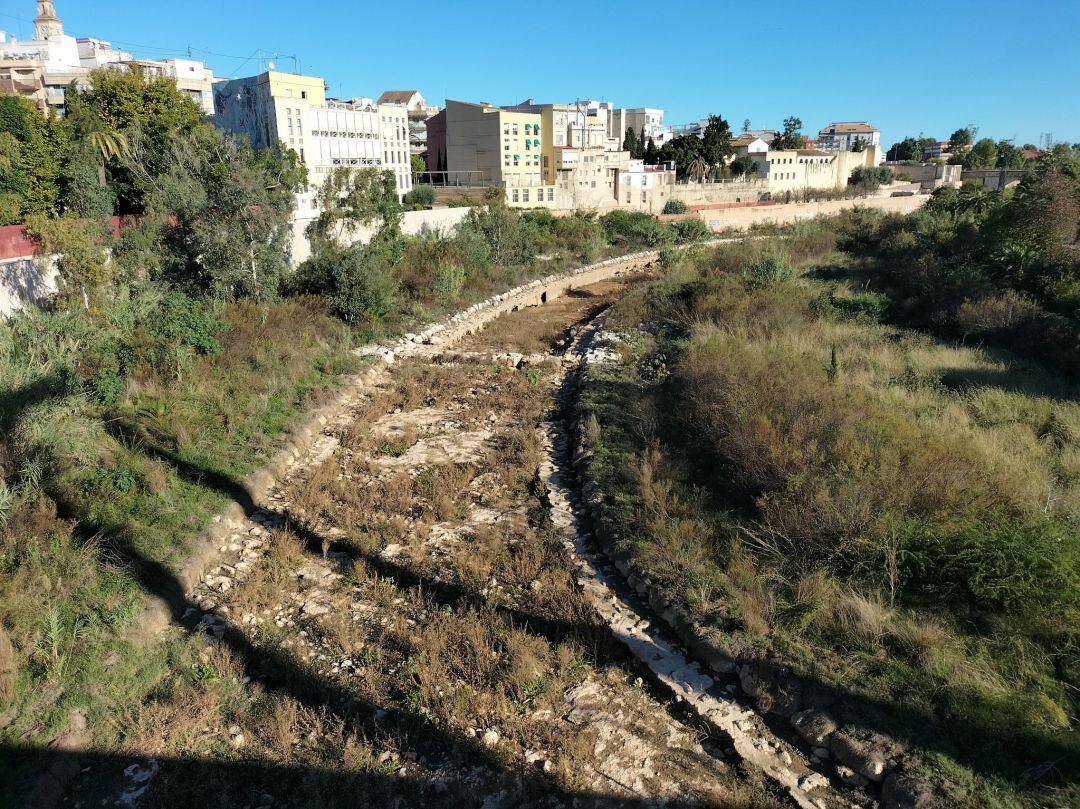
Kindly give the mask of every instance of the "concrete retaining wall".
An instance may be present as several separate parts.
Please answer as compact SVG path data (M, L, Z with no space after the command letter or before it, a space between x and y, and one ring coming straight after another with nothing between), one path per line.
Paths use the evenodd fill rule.
M784 225L824 216L835 215L845 210L859 207L874 208L888 212L905 214L920 209L930 198L927 194L904 197L872 197L824 202L787 204L771 206L699 211L698 215L712 229L716 231L727 229L745 230L755 225L772 224Z

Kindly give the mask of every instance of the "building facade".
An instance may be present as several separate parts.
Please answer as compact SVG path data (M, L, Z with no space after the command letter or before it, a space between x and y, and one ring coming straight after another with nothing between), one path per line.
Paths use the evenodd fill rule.
M0 31L0 93L25 97L45 112L52 111L62 116L66 111L66 90L73 82L78 86L87 84L91 70L105 68L126 70L139 67L151 78L166 76L175 80L179 89L186 94L208 115L213 114L213 73L201 61L180 59L154 60L136 59L131 53L113 48L109 41L93 38L75 38L65 34L62 21L57 14L54 3L49 0L40 0L35 21L35 39L20 41Z
M333 171L340 168L374 168L391 171L394 175L399 198L412 189L406 113L403 105L377 105L370 99L337 100L326 97L326 84L322 78L274 71L268 71L257 76L221 81L215 85L216 124L223 129L247 136L255 149L273 148L279 144L296 152L308 170L310 188L318 188ZM311 202L306 196L298 202L301 207Z
M866 122L835 122L819 131L817 141L817 147L822 150L831 152L850 151L860 142L863 147L880 146L880 131Z
M758 165L757 177L765 181L769 193L773 195L789 193L795 194L818 190L841 190L847 187L852 171L859 167L876 167L880 161L880 149L876 146L871 146L862 151L835 151L829 152L819 149L787 150L771 150L761 153L753 153L749 155Z

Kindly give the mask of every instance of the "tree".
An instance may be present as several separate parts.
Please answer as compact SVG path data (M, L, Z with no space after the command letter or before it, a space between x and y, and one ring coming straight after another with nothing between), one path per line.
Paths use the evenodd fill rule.
M728 124L720 115L709 115L707 124L703 135L701 156L711 169L719 167L725 163L732 153L730 128Z
M308 227L308 236L312 241L314 250L335 245L342 246L340 241L351 239L360 227L376 224L376 239L389 242L397 240L400 235L401 206L398 200L395 178L391 172L374 169L358 169L340 168L333 171L316 195L317 204L321 211L319 217Z
M643 159L647 165L655 165L659 163L660 157L660 149L656 146L654 138L650 137L644 153Z
M997 147L993 140L985 137L977 142L962 155L963 166L968 169L983 169L992 168L997 165L998 157Z
M67 119L76 140L89 139L101 148L109 181L117 195L119 214L143 213L148 186L138 183L127 160L119 160L123 140L127 142L127 151L140 153L141 169L152 178L166 171L173 142L181 133L192 133L201 121L202 112L192 99L178 89L175 80L164 76L149 79L140 67L134 66L124 71L104 69L91 72L89 88L80 89L73 84L67 90Z
M704 158L699 155L693 159L687 168L687 176L695 182L700 182L709 174L710 166Z
M36 106L24 99L11 96L0 96L0 136L5 136L0 148L5 156L6 169L0 166L0 192L18 196L21 215L57 213L59 208L59 183L61 167L68 140L67 129L63 121L55 118L46 118Z
M950 151L956 154L966 152L971 146L973 142L973 132L971 128L965 127L957 130L950 136L949 141Z
M178 134L166 154L149 159L142 150L134 152L129 163L139 183L148 189L145 201L149 221L155 224L161 238L166 280L174 284L231 298L253 297L265 299L274 296L287 267L288 224L295 206L295 193L306 184L306 173L295 152L254 151L246 140L225 134L208 124L199 124L191 131Z
M674 162L679 177L685 177L691 164L702 154L703 146L703 139L690 135L680 135L666 142L660 150L660 162Z
M803 137L801 131L803 125L801 119L792 115L784 120L784 127L782 132L774 141L770 147L774 150L796 150L802 148L804 143Z
M732 176L736 178L742 177L749 179L758 171L759 167L757 162L752 158L747 155L741 155L733 160L729 167Z
M638 139L635 131L633 127L628 127L625 133L622 149L630 153L632 158L638 149Z
M427 167L426 160L420 155L412 155L410 160L412 173L415 175L423 174L427 172Z
M859 153L860 152L864 152L866 148L866 144L864 139L858 136L853 142L851 151Z
M1022 169L1026 161L1022 150L1017 148L1011 142L1004 140L1000 140L996 146L997 154L996 167L1003 169Z
M749 132L751 128L751 121L749 118L745 118L743 123L742 130L744 134Z

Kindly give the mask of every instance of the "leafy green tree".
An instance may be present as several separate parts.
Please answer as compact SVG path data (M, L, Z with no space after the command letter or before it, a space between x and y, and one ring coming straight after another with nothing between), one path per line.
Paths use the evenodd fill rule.
M114 192L104 182L104 165L100 157L100 153L89 140L73 144L60 176L62 206L65 210L82 217L107 218L113 214L116 201Z
M660 149L656 146L654 138L650 137L643 156L644 161L648 165L655 165L659 163L660 157Z
M790 116L784 120L782 133L776 138L770 148L776 150L796 150L802 148L804 143L803 137L801 132L803 124L800 118L794 116Z
M740 155L733 160L729 166L730 173L733 177L750 179L758 170L758 163L753 159L747 155Z
M950 136L949 141L950 150L955 154L965 152L973 145L974 134L971 128L965 127L957 130Z
M691 164L702 155L703 147L703 140L692 135L679 135L665 143L660 152L660 162L674 162L678 176L685 177Z
M146 209L160 230L166 250L165 271L170 282L181 287L211 292L230 298L252 297L266 299L275 295L280 279L287 269L288 224L295 204L295 193L306 184L306 173L295 152L253 151L247 141L221 132L209 124L198 124L192 131L178 135L165 155L145 163L134 156L130 163L138 180L150 190L146 198Z
M1002 140L996 144L997 155L996 166L997 168L1014 170L1023 168L1026 162L1022 149L1017 148L1010 141Z
M415 154L410 157L411 170L414 175L419 174L423 174L427 172L427 164L425 159L420 155L415 155Z
M720 115L710 115L702 139L702 157L711 169L715 169L723 165L732 154L730 126Z
M317 192L316 199L320 212L319 217L309 226L308 233L315 251L352 239L361 227L375 224L377 239L387 242L399 239L402 209L398 199L395 179L391 172L374 169L358 169L340 168L334 170Z
M66 126L62 120L45 117L38 108L25 99L9 96L0 96L0 136L7 135L0 146L7 168L0 164L0 193L14 194L20 198L20 214L52 214L58 212L60 171L68 139Z
M636 154L638 147L638 137L633 127L628 127L625 133L622 149L630 153L632 158Z
M192 99L178 89L175 80L165 76L150 78L137 66L125 71L104 69L91 72L89 87L82 90L69 86L67 119L76 140L88 139L100 149L110 182L117 196L119 214L142 213L145 209L145 196L151 189L136 179L125 153L140 164L141 179L160 176L169 168L172 143L180 134L193 132L200 122L202 113Z
M985 138L979 140L962 155L963 166L968 169L983 169L992 168L997 165L998 157L997 147L993 139Z
M744 134L750 131L751 127L751 121L749 118L745 118L743 123L742 130Z

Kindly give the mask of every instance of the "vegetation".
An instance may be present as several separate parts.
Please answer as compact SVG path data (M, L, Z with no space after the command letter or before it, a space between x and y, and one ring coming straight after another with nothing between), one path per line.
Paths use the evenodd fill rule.
M1080 254L1077 247L1077 224L1080 214L1077 190L1080 162L1078 152L1063 148L1043 159L1018 187L1003 194L976 187L938 190L928 205L911 216L878 216L864 211L854 219L845 236L845 246L877 270L872 279L891 299L891 316L899 322L951 338L1001 346L1052 365L1068 373L1077 373L1080 332Z
M1051 168L995 207L965 198L964 209L993 207L978 216L945 208L952 195L940 194L926 211L902 219L857 212L834 223L795 226L789 239L727 246L675 265L667 278L617 303L613 327L624 329L620 362L594 370L580 400L592 471L605 489L623 550L706 632L743 659L768 660L840 694L840 716L860 733L883 732L900 742L907 766L920 771L946 793L949 807L1071 807L1080 797L1080 748L1072 731L1080 690L1077 628L1080 603L1080 408L1075 369L1061 373L1009 353L942 343L893 322L959 337L974 305L984 318L1025 301L1029 318L1049 317L1075 272L1076 187ZM997 321L999 344L1075 365L1076 340L1059 349L1063 334L1031 331L1020 341ZM992 273L979 256L994 256L1008 237L1038 247L1023 284ZM838 242L855 254L835 253Z
M668 141L658 150L656 162L675 162L678 177L696 174L703 175L720 171L732 154L731 140L732 134L728 122L718 115L710 115L702 137L691 135L680 135ZM702 169L695 171L695 165L700 165Z
M893 169L883 166L876 167L858 167L854 169L848 180L848 185L868 194L875 191L883 185L889 185L895 180L896 174Z
M375 171L339 172L320 190L321 216L310 226L314 254L298 273L287 273L294 194L307 181L297 156L285 149L257 150L201 121L197 107L168 80L150 80L137 71L95 73L86 92L71 91L68 118L49 119L21 100L0 97L0 209L6 222L23 223L45 251L59 253L60 293L49 310L26 309L0 328L0 742L41 748L64 728L75 709L87 714L97 742L116 729L116 720L195 659L191 642L178 640L139 650L125 636L150 593L162 590L196 535L278 445L283 431L357 366L349 349L359 340L409 327L540 274L609 254L703 238L701 222L662 225L647 215L554 217L543 211L520 214L497 201L473 210L456 233L404 237L392 175ZM0 805L18 780L4 778ZM373 234L369 244L352 244L365 228ZM4 760L0 769L16 773L19 762Z
M781 133L773 142L770 148L777 150L796 150L804 147L804 138L801 131L803 125L801 120L797 117L792 116L784 119L783 129Z

